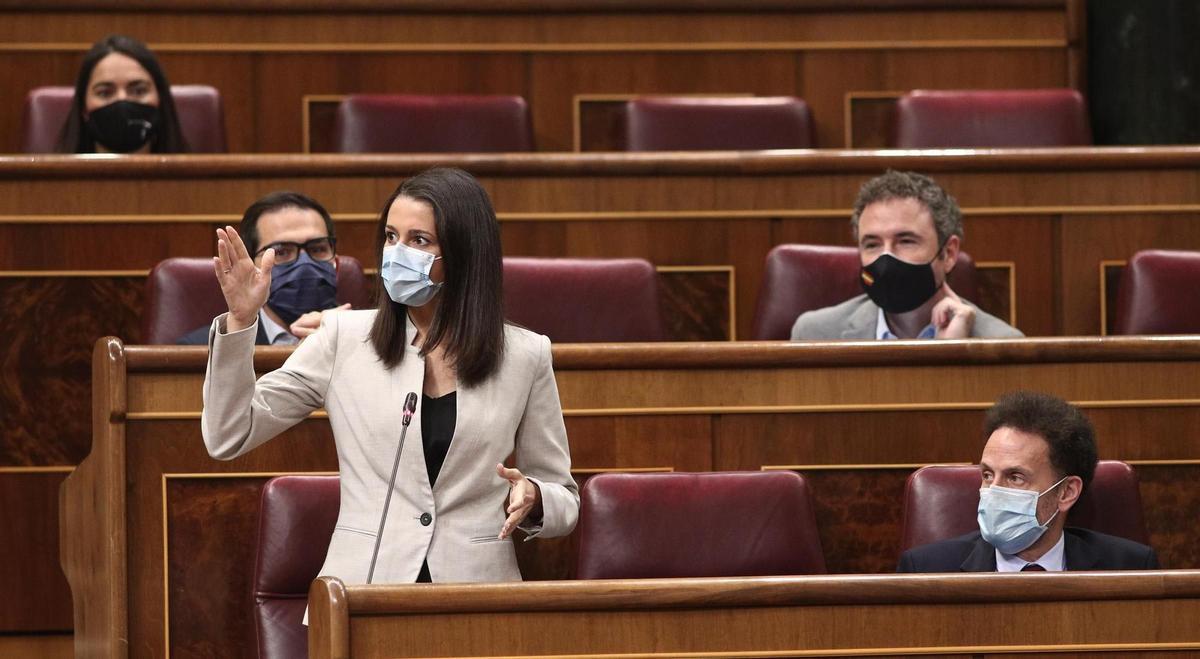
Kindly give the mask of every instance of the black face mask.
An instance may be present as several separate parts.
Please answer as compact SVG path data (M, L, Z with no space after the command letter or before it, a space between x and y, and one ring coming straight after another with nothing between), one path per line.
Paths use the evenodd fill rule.
M138 150L155 137L161 120L159 108L131 101L118 101L90 112L85 125L88 131L95 141L114 153L128 153Z
M912 264L885 253L861 270L860 279L863 289L872 301L887 313L898 314L915 310L931 298L937 291L939 285L936 281L932 265L933 261L923 264Z

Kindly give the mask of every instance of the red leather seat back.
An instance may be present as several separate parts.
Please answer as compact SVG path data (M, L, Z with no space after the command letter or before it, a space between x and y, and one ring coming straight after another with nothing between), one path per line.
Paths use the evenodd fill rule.
M792 244L775 246L767 255L762 286L759 295L752 336L753 340L785 340L790 338L792 326L801 313L838 304L863 293L860 282L861 261L857 249L852 247ZM963 298L975 302L979 298L975 265L970 255L960 250L955 266L948 279L950 287Z
M646 97L629 101L625 108L626 150L633 151L802 149L813 147L813 127L810 111L804 100L794 97Z
M346 153L385 152L520 152L533 150L532 130L527 104L521 96L483 95L364 95L348 95L339 105L335 120L333 144L334 151Z
M227 150L221 93L213 87L205 85L172 85L171 90L184 138L192 153L222 153ZM75 89L68 86L48 86L33 89L27 94L23 114L22 152L27 153L51 153L55 151L59 135L69 113Z
M977 512L981 479L978 465L925 466L910 475L906 482L901 545L901 550L959 536L977 529ZM1146 544L1148 540L1136 475L1130 466L1120 461L1101 460L1098 464L1093 480L1069 514L1067 524L1129 539Z
M151 270L146 283L144 312L142 316L142 343L147 344L172 344L185 334L212 321L214 317L226 311L227 307L213 270L213 262L210 258L174 257L161 261ZM354 257L338 255L337 260L338 291L337 297L339 304L350 302L354 308L368 308L372 305L361 265Z
M505 257L503 261L505 311L510 321L547 336L555 343L662 341L665 335L659 304L657 272L650 263L642 259L574 259Z
M1148 250L1135 253L1122 272L1118 292L1113 333L1121 335L1150 334L1200 334L1200 306L1192 302L1190 296L1200 275L1200 252L1184 251Z
M280 476L267 482L262 492L253 592L259 655L261 659L307 657L307 627L302 623L310 584L317 577L325 558L338 515L340 499L338 476Z
M577 579L682 577L753 576L825 573L825 566L807 482L800 475L790 471L693 473L603 474L588 478L581 493Z
M1092 145L1092 140L1086 105L1080 93L1073 89L1028 89L1024 90L955 90L951 91L917 90L903 96L898 102L897 111L895 147L908 149L929 148L963 148L1083 146Z

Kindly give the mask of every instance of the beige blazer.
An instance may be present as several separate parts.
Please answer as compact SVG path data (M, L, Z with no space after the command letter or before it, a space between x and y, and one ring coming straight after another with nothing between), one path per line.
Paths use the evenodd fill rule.
M568 445L547 337L506 325L506 353L496 374L476 387L458 387L456 428L435 488L429 484L423 451L420 403L409 426L373 581L377 583L413 583L425 559L434 583L521 580L512 540L495 541L505 518L509 484L495 473L495 465L514 454L516 467L540 486L544 514L541 526L524 528L531 534L550 537L567 535L576 526L580 496L571 474ZM402 405L408 392L423 392L424 362L417 348L410 345L400 365L389 371L383 367L367 339L376 311L346 311L326 315L320 330L300 344L282 367L255 380L252 362L256 327L225 334L225 315L216 318L210 331L208 364L203 394L202 432L209 455L225 461L246 453L323 407L329 415L339 460L341 501L338 521L320 575L336 576L349 583L365 583L401 430ZM407 336L415 336L410 322Z

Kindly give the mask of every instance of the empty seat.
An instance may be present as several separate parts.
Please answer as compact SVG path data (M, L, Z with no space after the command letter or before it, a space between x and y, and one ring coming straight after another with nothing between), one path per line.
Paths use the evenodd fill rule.
M253 591L255 620L258 639L258 656L263 659L307 657L307 628L303 623L309 588L323 564L338 516L340 500L338 476L293 476L276 477L267 482L262 490Z
M751 337L755 340L785 340L790 338L792 326L801 313L835 305L863 293L860 281L861 263L858 250L853 247L792 244L778 245L768 253ZM950 287L963 298L973 302L978 300L975 265L970 256L960 250L955 266L948 277Z
M1124 335L1147 334L1200 334L1200 308L1188 298L1200 275L1200 252L1185 251L1145 250L1135 254L1123 270L1119 284L1113 333Z
M925 466L910 475L906 482L902 528L901 551L914 547L962 535L978 529L977 520L981 474L978 465ZM1080 527L1148 544L1148 536L1145 525L1136 475L1131 467L1124 462L1103 460L1098 463L1093 480L1085 489L1081 498L1071 510L1067 522L1069 526Z
M694 473L602 474L588 479L581 491L577 579L682 577L753 576L825 573L825 566L809 489L803 477L791 471Z
M159 262L151 271L147 279L145 293L145 308L142 317L142 342L148 344L173 344L186 333L211 322L214 317L226 311L227 307L213 268L213 261L209 258L173 257ZM349 303L355 308L366 308L371 306L361 265L352 257L338 255L336 260L338 288L337 299L339 304Z
M902 97L897 104L896 137L894 146L907 149L930 148L964 148L1084 146L1092 144L1086 105L1079 92L1072 89L1031 89L1027 90L958 90L952 91L916 90Z
M216 88L205 85L172 85L171 90L183 135L191 153L224 153L227 149L221 95ZM49 86L32 89L27 95L23 115L22 151L26 153L51 153L55 151L59 136L70 110L75 89L65 86Z
M383 152L519 152L533 150L533 138L528 108L524 99L518 96L488 95L361 95L348 95L339 105L335 117L333 151L348 153Z
M657 272L650 263L642 259L581 259L505 257L503 263L504 279L503 284L506 315L510 321L546 335L554 342L609 342L662 341L665 335L659 304Z
M627 102L625 145L631 151L716 150L794 149L811 148L813 144L813 130L810 112L804 100L794 97L644 97Z

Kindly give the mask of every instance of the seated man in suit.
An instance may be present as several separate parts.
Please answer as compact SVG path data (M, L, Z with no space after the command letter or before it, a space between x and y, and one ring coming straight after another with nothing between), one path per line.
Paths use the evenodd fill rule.
M980 530L959 537L910 549L901 556L898 572L988 572L1157 569L1158 563L1153 549L1129 540L1079 528L1065 528L1067 515L1091 480L1098 460L1092 425L1077 408L1053 396L1022 391L1004 395L988 413L985 426L986 441L980 464L982 483L977 517Z
M239 232L258 265L266 249L274 249L275 258L268 301L260 312L256 345L293 345L319 328L322 314L336 307L336 241L333 221L324 207L308 196L296 192L282 191L269 194L256 201L246 210L239 226ZM204 345L208 343L209 324L205 324L179 338L177 344Z
M794 323L791 340L863 339L992 338L1022 337L1021 332L959 297L945 281L955 264L963 238L962 216L955 200L931 179L916 173L890 171L863 184L858 195L850 222L857 243L862 267L861 282L865 293L837 305L801 314Z

